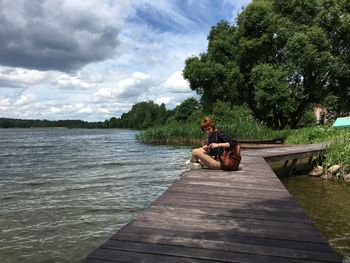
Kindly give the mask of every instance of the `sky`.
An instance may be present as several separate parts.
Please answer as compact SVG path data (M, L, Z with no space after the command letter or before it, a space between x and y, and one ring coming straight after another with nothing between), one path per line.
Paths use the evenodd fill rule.
M168 110L190 97L199 97L190 89L187 81L183 79L182 72L187 58L207 51L207 37L212 26L222 19L234 23L238 13L252 0L84 0L0 0L0 117L24 119L46 119L50 120L69 119L79 119L87 121L102 121L129 111L135 103L152 100L157 104L165 103Z

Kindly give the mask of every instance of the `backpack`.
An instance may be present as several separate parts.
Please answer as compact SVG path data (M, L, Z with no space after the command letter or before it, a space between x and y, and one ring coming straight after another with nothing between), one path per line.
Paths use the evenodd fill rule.
M219 156L219 160L224 171L237 171L241 160L240 150L240 145L237 143L234 149L225 149L223 153Z

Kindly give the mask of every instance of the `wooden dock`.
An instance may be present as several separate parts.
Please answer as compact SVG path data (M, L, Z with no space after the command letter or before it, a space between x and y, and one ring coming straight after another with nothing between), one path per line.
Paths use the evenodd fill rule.
M195 262L202 263L225 262L299 262L341 262L320 233L291 196L266 162L265 158L272 160L280 158L285 160L306 157L317 154L323 149L324 145L306 145L244 151L240 170L235 172L216 171L204 169L188 171L146 209L103 244L84 259L84 263L130 262L183 263Z

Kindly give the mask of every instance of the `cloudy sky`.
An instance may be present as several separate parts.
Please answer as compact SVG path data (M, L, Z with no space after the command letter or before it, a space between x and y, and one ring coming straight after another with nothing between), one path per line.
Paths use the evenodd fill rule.
M164 102L169 110L189 97L196 96L182 76L184 62L187 57L205 52L207 47L207 36L211 27L224 18L234 24L236 16L251 0L60 0L0 0L0 117L28 119L80 119L88 121L100 121L114 116L119 117L123 112L127 112L137 102L152 100L159 104Z

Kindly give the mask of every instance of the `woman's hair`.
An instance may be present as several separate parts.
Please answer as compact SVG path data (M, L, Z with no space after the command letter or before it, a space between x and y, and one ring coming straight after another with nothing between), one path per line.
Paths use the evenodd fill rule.
M201 130L203 131L208 128L212 128L215 129L215 122L211 117L205 116L207 117L204 117L200 125Z

